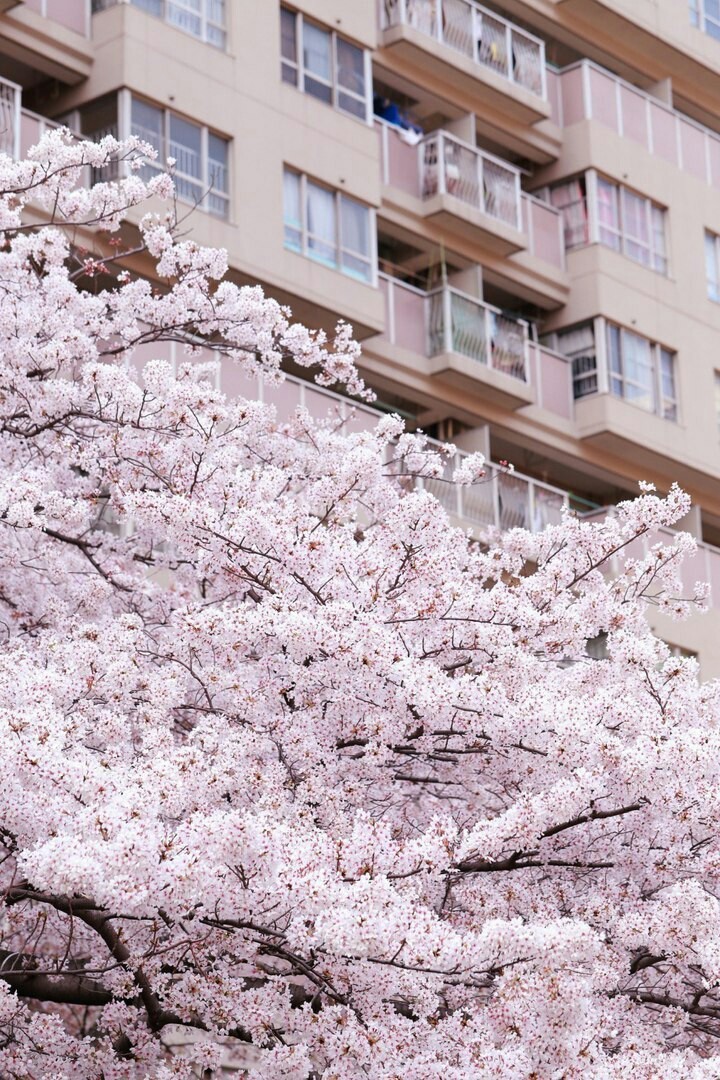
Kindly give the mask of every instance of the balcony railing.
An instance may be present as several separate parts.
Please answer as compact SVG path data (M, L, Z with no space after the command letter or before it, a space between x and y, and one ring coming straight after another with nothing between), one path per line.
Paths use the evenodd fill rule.
M447 286L428 294L428 348L430 357L448 353L456 353L525 383L529 382L528 357L528 327L526 322L506 315L500 310L454 288Z
M643 146L654 156L671 164L711 186L720 188L720 135L590 61L583 60L558 72L551 73L553 118L565 128L586 119L596 120L618 134Z
M25 6L79 34L85 37L90 37L90 0L24 0Z
M493 526L504 530L517 527L538 531L561 520L562 508L571 504L568 492L518 473L511 472L490 461L486 478L474 486L458 485L452 479L455 469L468 454L461 449L446 460L442 476L430 478L407 477L409 485L430 491L456 520L470 526ZM217 386L228 396L249 396L273 405L281 423L289 420L298 406L305 407L314 418L324 418L330 413L344 421L344 430L359 431L372 429L383 414L378 410L290 375L279 385L268 384L259 376L248 376L228 358L221 358ZM174 365L187 360L181 342L152 342L137 348L133 358L138 366L152 359L165 359ZM202 347L194 361L201 363L218 356ZM441 445L430 440L431 448Z
M522 228L520 174L519 170L444 131L438 131L425 137L420 144L421 192L424 199L440 194L449 194L480 211L519 230Z
M521 528L536 532L542 531L547 525L560 524L563 508L569 506L568 493L518 473L506 471L490 463L486 479L471 487L452 483L453 471L466 455L460 450L446 462L443 478L422 479L416 481L416 486L429 491L436 497L450 515L472 526L495 527L502 530Z
M471 0L379 0L381 30L402 24L411 27L444 44L483 67L545 99L546 95L544 43L538 38Z
M527 236L529 253L562 270L566 269L563 215L560 211L537 198L524 192L521 198L522 220L522 230Z
M443 191L522 231L526 238L528 252L560 269L565 269L565 248L562 232L562 216L559 211L536 198L521 191L519 170L445 132L432 133L417 145L404 140L402 129L376 116L375 125L379 137L383 183L419 199Z
M15 158L20 157L21 98L21 86L0 77L0 152Z
M539 406L569 421L575 416L572 380L572 362L565 357L528 339L526 323L512 320L494 308L451 288L429 293L381 272L377 281L386 301L386 331L382 337L392 345L420 356L436 355L438 351L454 351L485 363L490 359L490 365L530 383L535 389L535 402Z

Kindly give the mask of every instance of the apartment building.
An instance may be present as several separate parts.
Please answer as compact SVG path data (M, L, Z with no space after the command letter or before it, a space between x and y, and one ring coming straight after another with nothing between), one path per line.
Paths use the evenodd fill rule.
M0 149L19 155L49 123L63 122L87 138L137 133L177 160L178 198L194 210L186 225L199 242L227 248L235 280L259 282L310 326L332 327L339 318L350 321L363 344L363 371L378 396L377 408L401 412L410 426L516 466L470 492L439 481L433 486L459 524L539 528L559 519L563 507L599 518L647 479L664 491L677 479L696 503L685 525L701 541L686 581L711 580L717 605L708 616L677 625L651 613L653 628L678 650L698 654L704 678L720 673L720 2L708 0L365 0L0 0ZM276 398L282 412L301 400L320 412L349 405L294 378ZM219 376L228 392L243 388L229 369ZM351 423L369 423L375 414L360 407Z

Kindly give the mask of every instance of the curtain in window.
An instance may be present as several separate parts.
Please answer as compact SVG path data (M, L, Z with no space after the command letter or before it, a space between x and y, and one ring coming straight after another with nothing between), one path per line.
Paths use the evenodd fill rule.
M132 0L133 5L138 7L147 12L158 17L163 17L163 0Z
M366 111L365 70L363 50L338 37L336 43L338 98L338 108L364 119Z
M202 27L201 10L202 0L167 0L167 22L196 37L202 37Z
M624 398L649 411L655 411L655 397L653 383L652 349L649 341L624 329L621 333L621 356Z
M625 252L629 257L645 265L650 265L650 240L648 218L648 205L647 200L622 187L621 192L622 220Z
M297 85L297 42L296 38L297 17L295 13L286 8L281 8L281 50L282 62L281 69L283 81L293 85Z
M620 230L618 200L618 187L598 176L597 181L597 207L600 242L616 250L620 250Z
M330 191L308 180L307 185L307 219L308 253L311 257L332 267L337 266L337 245L335 211L335 195Z
M550 195L551 204L562 212L565 244L566 249L582 245L588 243L588 225L585 183L584 178L578 178L559 185L551 190Z
M302 252L302 231L303 227L301 203L301 180L299 174L285 168L283 180L284 218L284 238L285 246L298 252Z
M163 167L167 153L164 136L164 122L163 110L133 97L131 105L131 133L152 145L158 152L158 158L156 162L146 162L139 173L143 180L147 181L155 174L158 169Z
M661 273L667 273L667 260L665 226L665 211L660 207L651 204L652 246L652 252L653 266L655 270Z
M176 183L178 194L181 198L200 202L204 193L204 186L202 182L202 143L201 128L174 114L169 115L169 154L176 159Z
M347 273L369 282L371 275L369 210L357 201L341 195L340 202L340 236L342 269Z
M705 259L708 294L709 298L715 301L720 301L720 276L718 272L718 238L709 232L705 232Z
M596 392L598 387L597 380L597 366L595 345L594 328L592 323L588 323L558 334L558 350L564 355L571 359L573 364L573 392L576 399Z
M677 401L674 377L674 355L667 350L660 348L660 379L661 401L661 415L666 419L677 420Z
M303 25L303 45L304 87L306 92L328 103L332 103L332 82L331 37L330 33L304 20Z

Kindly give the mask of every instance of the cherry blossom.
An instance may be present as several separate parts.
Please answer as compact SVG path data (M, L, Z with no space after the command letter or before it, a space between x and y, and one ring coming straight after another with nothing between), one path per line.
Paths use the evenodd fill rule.
M648 486L601 523L568 517L536 535L517 530L479 542L467 536L414 478L445 476L447 453L387 416L363 432L302 409L281 421L273 401L223 395L216 387L216 367L279 384L290 362L323 384L363 396L358 347L344 324L331 339L290 323L290 313L256 288L238 288L226 279L227 257L178 237L169 178L141 179L145 145L106 138L93 147L61 131L48 133L24 163L0 157L0 562L0 736L5 764L0 806L3 905L0 926L0 1075L17 1078L135 1080L218 1075L225 1064L257 1077L401 1080L718 1077L720 1024L720 687L699 683L696 661L675 657L647 628L648 605L679 617L706 604L707 589L683 590L679 567L694 541L661 533L688 513L689 499L675 487L664 499ZM85 174L120 160L125 178L83 189ZM449 482L485 483L483 459L473 454ZM137 252L155 262L154 282L132 272ZM586 642L606 633L608 658L591 659Z

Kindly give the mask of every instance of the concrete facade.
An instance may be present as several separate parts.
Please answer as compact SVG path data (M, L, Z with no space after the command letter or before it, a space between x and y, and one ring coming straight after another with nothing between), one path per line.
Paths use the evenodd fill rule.
M226 247L235 279L260 282L307 324L331 328L340 317L351 322L364 345L363 369L383 408L399 410L413 427L516 464L516 481L495 477L492 498L457 517L465 523L542 526L566 503L578 513L593 513L635 493L642 478L665 490L677 479L697 504L688 525L702 543L687 579L711 578L716 605L708 616L675 625L650 620L666 641L698 654L703 677L720 674L720 242L720 122L720 29L702 0L499 0L484 6L468 0L143 0L0 0L0 149L20 154L49 121L63 121L90 138L102 128L130 135L143 115L165 132L161 153L179 157L189 191L219 176L223 198L205 197L187 224L198 242Z

